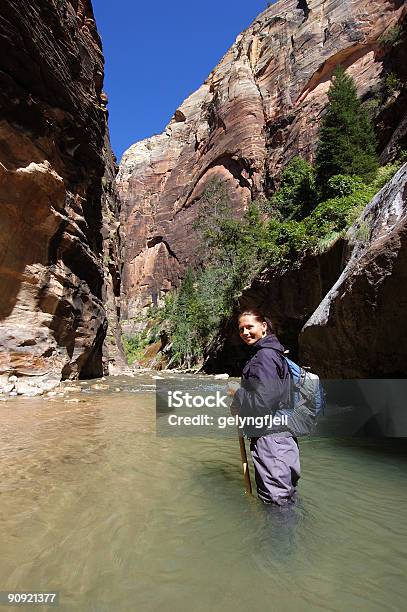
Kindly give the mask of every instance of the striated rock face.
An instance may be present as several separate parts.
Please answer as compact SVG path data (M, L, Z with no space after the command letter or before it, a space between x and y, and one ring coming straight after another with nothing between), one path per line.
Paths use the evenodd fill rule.
M273 190L280 170L295 153L312 159L321 115L327 101L326 95L334 68L341 63L355 79L360 96L367 96L379 84L387 51L380 42L382 36L403 19L405 8L403 2L396 0L329 0L281 0L262 13L248 29L242 33L203 85L177 109L164 133L135 144L123 156L118 177L125 229L124 317L134 317L142 307L155 302L169 289L178 285L187 265L196 263L193 225L201 194L210 180L215 177L224 182L236 214L240 214L250 200ZM397 121L381 143L384 149L397 129ZM389 150L394 150L396 143L392 142Z
M388 184L381 190L367 207L361 217L348 232L351 257L339 278L306 323L299 337L300 353L303 362L308 364L326 378L344 377L357 378L407 376L407 321L406 317L407 297L407 164L405 164Z
M115 230L111 229L118 211L113 192L114 167L107 134L107 99L103 91L103 58L90 0L3 0L0 24L0 372L20 375L42 375L53 373L65 378L97 376L106 372L108 355L103 358L102 349L107 327L106 311L103 302L119 292L117 253L114 249ZM103 264L103 248L115 261L109 266L110 278L105 279Z

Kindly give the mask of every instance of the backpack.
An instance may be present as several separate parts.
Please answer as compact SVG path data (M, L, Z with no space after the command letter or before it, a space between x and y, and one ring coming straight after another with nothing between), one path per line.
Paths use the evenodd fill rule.
M288 358L284 354L284 358L288 365L291 379L290 402L290 409L287 413L288 419L288 428L294 436L303 436L312 434L315 428L318 417L324 413L325 403L325 394L322 385L318 376L306 370Z

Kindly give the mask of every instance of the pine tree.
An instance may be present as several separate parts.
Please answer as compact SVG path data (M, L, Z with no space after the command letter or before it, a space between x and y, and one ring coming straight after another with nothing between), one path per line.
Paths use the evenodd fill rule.
M346 175L357 175L367 182L372 180L378 165L376 150L376 138L371 120L358 99L356 87L353 79L339 65L334 74L334 78L328 93L329 102L324 116L321 122L320 134L316 157L317 183L321 187L322 193L326 192L327 182L331 177L339 174Z

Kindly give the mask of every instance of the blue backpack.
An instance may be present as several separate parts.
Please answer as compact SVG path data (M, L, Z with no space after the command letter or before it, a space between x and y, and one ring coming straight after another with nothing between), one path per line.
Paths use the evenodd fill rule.
M315 428L318 417L324 412L325 404L325 397L324 390L318 376L306 370L288 358L284 356L289 368L291 379L290 408L286 413L288 417L288 428L294 436L303 436L312 434Z

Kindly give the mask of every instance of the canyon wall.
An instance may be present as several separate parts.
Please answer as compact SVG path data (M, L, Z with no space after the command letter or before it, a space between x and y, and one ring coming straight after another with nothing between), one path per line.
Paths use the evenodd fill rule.
M167 291L178 286L188 265L196 265L198 258L193 227L202 193L212 178L220 178L224 184L236 215L240 215L250 200L271 194L277 185L280 170L295 153L313 160L320 119L324 109L333 71L338 64L343 65L356 81L359 94L365 101L374 96L393 60L401 67L405 62L404 48L394 49L382 43L399 26L405 15L405 3L398 0L281 0L268 8L243 32L200 88L186 99L176 111L164 132L133 145L123 155L118 176L125 240L122 313L128 319L135 317L147 306L159 302ZM379 136L383 162L392 156L406 134L405 94L396 97L377 120L381 125Z
M254 307L260 309L272 320L274 329L285 347L290 349L290 356L326 379L345 378L407 378L407 326L405 314L407 303L407 164L406 163L371 201L343 238L338 239L329 249L318 255L305 255L297 268L283 270L265 269L243 293L239 301L240 308ZM228 320L221 336L210 352L205 367L208 372L226 371L237 376L249 354L238 336L235 321Z
M104 60L90 0L3 0L0 22L0 373L9 375L66 378L101 376L107 372L109 356L103 346L108 324L105 303L109 305L113 326L119 313L120 276L118 223L119 203L115 195L114 181L116 170L109 143L107 125L107 97L103 92ZM111 359L120 359L120 349Z

